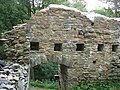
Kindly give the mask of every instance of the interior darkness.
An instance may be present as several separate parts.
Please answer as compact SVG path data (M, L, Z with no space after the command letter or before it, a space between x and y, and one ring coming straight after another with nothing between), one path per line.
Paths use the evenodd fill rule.
M91 25L94 26L94 22L91 22Z
M54 51L62 51L62 43L55 43L54 46Z
M76 48L77 46L76 51L83 51L84 49L84 44L76 44Z
M104 45L105 44L98 44L98 51L103 51Z
M96 60L92 62L94 63L92 64L96 64Z
M39 50L39 42L30 42L30 50Z
M118 45L112 45L112 51L115 52L117 51Z
M80 30L78 30L78 35L83 35L82 31Z

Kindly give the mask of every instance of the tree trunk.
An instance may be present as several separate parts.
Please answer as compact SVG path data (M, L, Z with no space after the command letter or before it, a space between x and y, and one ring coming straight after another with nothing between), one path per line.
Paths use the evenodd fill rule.
M35 9L35 5L34 0L32 0L32 4L33 14L35 14L36 10Z
M28 16L31 17L31 11L32 13L31 8L30 0L27 0L26 2L26 6L28 10Z
M118 2L120 1L117 0L112 1L114 2L115 13L115 17L118 17L118 8L119 10Z

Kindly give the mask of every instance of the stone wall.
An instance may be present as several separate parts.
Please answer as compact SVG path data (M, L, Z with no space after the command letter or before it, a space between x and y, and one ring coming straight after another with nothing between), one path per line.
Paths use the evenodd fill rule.
M48 62L48 61L57 62L58 64L62 64L68 67L68 77L72 77L69 79L72 83L73 81L77 82L84 79L119 79L120 77L120 44L120 22L114 19L111 19L105 16L95 15L91 17L95 19L93 20L92 20L85 14L75 9L60 5L50 5L49 7L38 12L34 15L30 19L27 24L21 25L16 27L11 31L5 33L4 36L7 40L8 39L5 43L7 59L8 60L16 61L22 63L30 63L31 65L35 65Z
M6 63L8 64L4 64L6 65L1 67L1 63L0 66L0 90L27 90L28 88L28 84L29 86L28 82L29 78L28 80L28 65L25 66L24 64L24 66L17 63Z
M29 75L30 71L29 66L29 42L27 42L27 33L28 31L27 24L20 24L22 25L14 26L12 30L4 33L3 37L5 38L4 44L6 55L7 59L6 57L6 62L9 64L5 66L2 71L0 69L0 75L3 77L0 77L0 78L4 78L7 82L3 82L3 81L0 80L0 82L2 82L1 87L0 85L0 89L4 89L19 90L28 90L29 82ZM9 72L9 75L5 75L6 71Z
M7 61L17 62L22 64L29 63L28 59L29 60L27 57L28 52L29 54L29 45L28 47L29 43L27 41L27 33L28 31L27 24L20 24L22 25L14 26L12 30L4 33L3 36L6 40L4 41L4 45L6 53Z

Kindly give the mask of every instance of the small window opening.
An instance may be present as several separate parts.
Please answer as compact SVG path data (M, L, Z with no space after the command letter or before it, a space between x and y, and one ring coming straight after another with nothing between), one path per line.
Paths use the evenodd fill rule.
M76 30L76 28L73 29Z
M120 60L120 55L119 58Z
M83 31L82 30L78 30L78 35L83 35Z
M30 50L39 50L39 42L30 42Z
M94 26L94 22L91 22L91 25Z
M118 45L112 45L112 51L115 52L117 51L118 47Z
M83 51L84 49L84 44L76 44L77 48L76 47L76 51Z
M105 44L98 44L98 51L103 51L104 45Z
M94 63L92 64L96 64L96 60L92 62Z
M54 51L62 51L62 43L57 43L55 44L54 45Z

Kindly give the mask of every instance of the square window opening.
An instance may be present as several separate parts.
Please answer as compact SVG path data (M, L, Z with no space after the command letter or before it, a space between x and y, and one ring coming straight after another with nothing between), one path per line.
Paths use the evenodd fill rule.
M54 51L62 51L62 43L55 43L54 46Z
M103 51L104 45L105 44L98 44L98 51Z
M94 26L94 22L91 22L91 25Z
M112 52L116 52L118 48L118 45L112 45Z
M83 51L84 49L84 44L76 44L76 48L77 46L76 51Z
M78 30L78 35L83 35L83 32L80 30Z
M30 42L30 50L39 50L39 42Z

